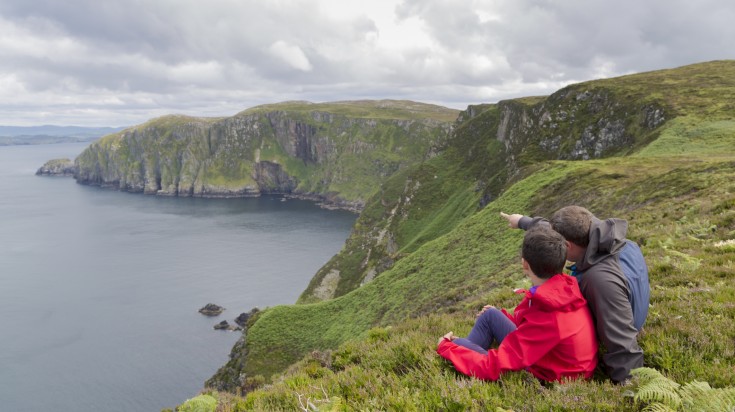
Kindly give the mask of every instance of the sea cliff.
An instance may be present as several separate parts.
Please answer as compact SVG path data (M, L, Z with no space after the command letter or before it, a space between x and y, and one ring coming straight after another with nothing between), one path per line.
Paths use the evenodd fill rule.
M329 205L358 211L386 178L414 163L429 159L444 145L458 111L421 103L394 101L362 101L319 104L292 102L257 107L228 118L197 118L182 116L166 116L103 138L89 146L76 160L76 178L79 183L165 196L200 197L232 197L255 196L266 193L290 195L312 199Z

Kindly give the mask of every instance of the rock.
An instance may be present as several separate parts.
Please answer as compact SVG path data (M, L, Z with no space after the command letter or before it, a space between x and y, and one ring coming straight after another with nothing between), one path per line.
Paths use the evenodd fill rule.
M61 159L54 159L47 162L40 168L37 170L36 175L53 176L61 176L70 177L75 175L76 167L73 161L67 158Z
M203 308L199 309L199 312L207 316L217 316L221 314L221 313L226 309L215 304L210 303L206 304Z
M240 327L236 327L231 325L225 320L224 320L219 323L213 326L215 327L212 327L216 330L229 330L233 331L242 330Z
M236 324L237 324L243 328L247 328L247 323L250 318L258 312L259 312L259 308L253 308L250 312L244 313L242 313L234 320Z

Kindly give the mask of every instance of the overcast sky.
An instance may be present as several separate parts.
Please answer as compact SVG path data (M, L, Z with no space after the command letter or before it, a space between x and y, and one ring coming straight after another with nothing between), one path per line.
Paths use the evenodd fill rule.
M491 103L507 98L549 94L570 83L714 60L735 58L735 3L731 0L566 0L179 0L1 0L0 5L0 125L40 125L123 126L141 123L153 117L174 113L202 116L229 116L255 105L291 100L326 101L365 99L410 99L464 110L468 104Z

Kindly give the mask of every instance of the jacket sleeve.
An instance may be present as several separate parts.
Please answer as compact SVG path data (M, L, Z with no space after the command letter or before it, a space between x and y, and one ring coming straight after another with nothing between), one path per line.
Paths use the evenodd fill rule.
M586 296L595 320L598 336L606 348L606 352L603 356L603 360L613 381L622 382L630 376L630 370L643 366L643 352L637 342L637 331L634 325L632 309L628 298L624 280L604 270L591 270L585 274L590 284L586 286Z
M530 229L533 226L537 224L546 225L551 225L547 219L540 217L533 217L523 216L518 223L518 227L526 231Z
M538 319L527 318L520 327L506 336L499 348L490 350L486 356L447 340L442 341L437 349L437 353L453 363L454 367L463 374L485 380L497 380L501 374L510 371L523 370L534 364L556 346L560 340L555 318Z

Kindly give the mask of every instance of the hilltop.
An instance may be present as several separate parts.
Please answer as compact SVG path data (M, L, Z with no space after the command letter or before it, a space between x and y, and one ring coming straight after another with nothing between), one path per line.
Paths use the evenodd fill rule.
M255 107L228 118L199 118L179 115L165 116L105 137L94 143L77 157L75 177L79 183L115 188L120 190L168 196L221 197L257 196L264 193L282 194L313 199L328 205L359 211L384 180L398 171L434 156L447 139L459 111L432 105L402 101L358 101L329 103L289 102Z
M458 375L434 354L437 338L450 330L461 336L469 331L476 309L487 303L513 308L517 300L511 289L526 285L516 260L522 232L509 230L499 211L547 216L564 204L583 205L601 217L619 217L631 222L628 237L641 244L650 269L652 292L650 313L640 340L646 364L678 383L707 382L714 388L731 388L735 383L735 179L735 61L719 61L572 85L550 95L469 107L459 115L444 146L433 156L393 173L368 200L343 250L318 273L297 304L269 308L252 317L242 340L233 349L230 361L208 382L209 390L229 410L299 410L309 402L326 410L625 410L638 410L646 404L631 400L638 388L614 386L599 376L589 382L541 385L526 372L509 373L498 383L481 382ZM727 389L709 391L698 403L731 396ZM250 392L244 398L223 391Z

